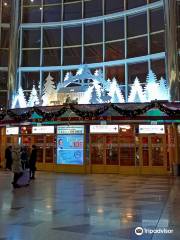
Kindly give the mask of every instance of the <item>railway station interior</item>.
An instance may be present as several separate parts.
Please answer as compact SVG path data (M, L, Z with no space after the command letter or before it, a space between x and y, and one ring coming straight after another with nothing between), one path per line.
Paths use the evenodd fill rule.
M0 240L85 240L166 240L179 240L180 236L180 77L180 0L0 0ZM14 160L14 150L26 148L28 165L22 169L21 182L28 179L27 183L13 188L15 179ZM30 163L34 146L36 152L35 177L30 178L31 168ZM11 146L12 166L11 171L7 167L7 150ZM16 160L22 160L18 151L19 156Z

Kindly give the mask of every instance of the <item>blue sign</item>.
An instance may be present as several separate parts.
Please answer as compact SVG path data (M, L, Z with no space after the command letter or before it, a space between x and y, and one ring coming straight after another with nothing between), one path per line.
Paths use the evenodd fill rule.
M57 164L73 164L82 165L83 163L83 135L58 135L57 138Z

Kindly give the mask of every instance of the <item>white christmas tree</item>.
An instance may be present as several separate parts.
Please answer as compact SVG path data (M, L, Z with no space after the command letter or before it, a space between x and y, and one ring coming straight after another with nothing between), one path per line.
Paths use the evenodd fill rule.
M111 102L114 102L115 100L117 101L118 99L118 102L115 103L123 103L125 102L124 97L121 91L116 79L114 77L110 85L109 91L109 95L111 98ZM117 98L116 96L117 94Z
M152 70L150 70L148 76L147 74L146 82L145 91L146 101L151 101L159 98L159 85L157 81L157 78L155 74Z
M92 89L91 95L89 101L89 103L93 104L97 104L100 103L101 100L100 100L97 88L94 86Z
M157 99L162 100L170 100L169 95L169 90L167 86L166 85L166 80L161 77L160 81L159 82L159 98Z
M53 101L57 101L57 91L56 91L53 79L50 74L50 72L48 76L45 80L45 82L43 92L42 98L43 102L43 106L47 106L51 105L52 100Z
M143 91L143 89L138 78L136 76L136 78L131 88L131 90L128 98L128 102L145 102L145 97Z
M39 104L39 100L37 91L34 85L33 86L28 102L27 105L28 107L32 107Z
M64 81L67 81L73 79L73 75L71 71L69 72L67 72L64 78Z
M14 98L12 105L12 108L26 108L27 106L27 104L24 94L22 87L20 86L16 95Z

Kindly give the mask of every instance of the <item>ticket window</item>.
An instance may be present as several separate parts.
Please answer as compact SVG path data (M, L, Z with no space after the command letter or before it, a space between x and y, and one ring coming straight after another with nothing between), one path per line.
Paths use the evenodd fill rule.
M94 164L104 164L104 139L103 135L91 135L91 163Z

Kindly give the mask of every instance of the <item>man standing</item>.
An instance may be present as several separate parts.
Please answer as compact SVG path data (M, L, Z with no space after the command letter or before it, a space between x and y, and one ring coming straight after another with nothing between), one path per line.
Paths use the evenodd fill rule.
M12 168L12 146L8 146L5 151L6 166L6 170L7 169L11 170Z
M36 164L37 156L37 150L35 145L32 145L32 150L29 161L30 175L30 179L35 179Z

